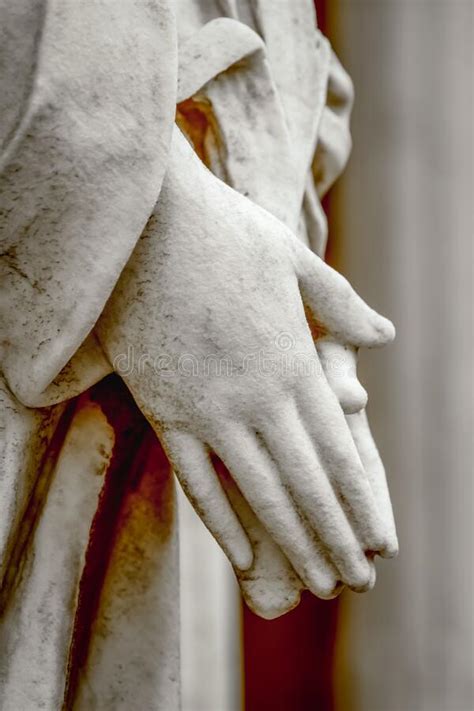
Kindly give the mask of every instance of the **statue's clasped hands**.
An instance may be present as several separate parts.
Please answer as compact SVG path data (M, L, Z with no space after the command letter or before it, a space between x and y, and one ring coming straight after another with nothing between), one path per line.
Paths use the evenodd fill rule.
M393 324L369 308L345 280L300 242L281 222L218 180L204 167L178 130L174 131L169 168L155 211L96 328L106 355L121 375L157 433L190 500L231 561L245 588L259 552L258 526L291 564L290 572L318 597L332 597L345 585L360 591L370 588L374 580L373 555L393 556L397 547L394 529L385 523L377 489L362 461L364 426L351 402L351 388L343 411L344 381L341 377L338 399L337 368L331 369L331 348L353 352L355 348L381 346L394 338ZM262 612L270 616L286 605L281 600ZM317 349L312 336L321 336ZM318 352L326 359L322 369Z

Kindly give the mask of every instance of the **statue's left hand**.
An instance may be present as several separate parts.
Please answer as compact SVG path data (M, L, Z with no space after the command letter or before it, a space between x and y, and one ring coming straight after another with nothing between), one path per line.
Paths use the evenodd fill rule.
M367 395L357 377L357 354L353 348L326 338L315 342L327 380L335 393L344 412L366 476L373 493L386 528L388 545L384 553L384 557L392 557L398 553L398 541L384 466L371 433L366 413ZM236 572L244 599L252 610L261 616L270 619L285 613L297 604L304 586L281 549L276 544L251 510L232 479L222 466L217 463L216 468L219 474L221 482L252 544L254 559L250 569ZM375 562L369 559L373 572L373 583L375 583ZM343 585L335 593L342 591Z

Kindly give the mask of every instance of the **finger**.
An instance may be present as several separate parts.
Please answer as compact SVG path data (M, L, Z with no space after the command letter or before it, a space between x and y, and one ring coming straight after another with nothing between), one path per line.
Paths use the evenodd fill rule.
M352 348L335 342L331 339L324 339L316 342L316 346L321 358L324 372L331 387L335 393L346 415L347 422L360 458L373 492L385 529L386 546L380 552L383 557L394 557L398 552L398 543L392 507L383 464L371 433L365 410L366 398L366 393L357 379L356 370L356 353Z
M214 436L211 446L231 473L243 495L258 518L287 557L306 587L318 596L324 598L333 597L337 588L338 580L335 569L326 558L323 550L307 528L282 482L277 468L267 452L262 446L254 433L240 425L233 424L231 431L222 430Z
M296 258L296 265L302 298L312 317L319 324L337 340L355 346L375 347L384 345L393 340L395 333L393 324L368 306L355 291L343 276L327 265L301 242L293 240L292 245Z
M367 393L357 378L356 366L357 360L356 350L351 346L338 343L331 338L324 338L316 341L315 343L327 381L335 394L344 413L351 414L358 412L366 407L368 398Z
M380 554L388 558L396 556L399 548L391 501L386 478L384 466L371 433L365 410L349 416L346 419L365 470L386 528L386 547Z
M298 407L303 421L312 441L318 449L318 453L322 466L329 476L339 499L364 550L383 554L388 544L386 532L373 492L365 472L345 418L335 395L331 390L323 374L318 378L306 378L306 383L298 383Z
M257 614L266 619L273 619L284 614L293 608L299 603L301 592L304 586L284 554L260 522L242 495L233 479L221 461L216 459L214 465L231 504L237 514L248 537L251 542L254 554L252 567L245 571L236 571L243 596L248 606Z
M232 564L239 570L246 570L252 566L253 555L250 543L235 512L229 502L210 460L206 447L192 434L178 430L170 430L159 435L183 489L202 521L217 540Z
M277 419L267 426L262 425L262 435L272 457L277 463L285 483L296 503L314 530L324 546L326 554L336 567L343 583L356 590L367 590L369 585L371 574L363 547L356 537L346 514L320 461L313 443L307 433L294 404L292 404L287 406Z

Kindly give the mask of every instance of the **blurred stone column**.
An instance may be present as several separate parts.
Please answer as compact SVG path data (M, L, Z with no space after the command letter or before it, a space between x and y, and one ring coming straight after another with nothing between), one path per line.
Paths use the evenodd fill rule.
M342 711L466 711L473 708L473 596L472 591L473 531L472 372L473 100L473 2L469 0L335 0L328 9L328 34L355 83L356 101L353 123L354 151L348 170L330 199L333 261L372 305L393 319L398 327L398 341L383 354L363 354L363 375L369 394L369 416L388 471L402 550L397 561L378 565L379 578L375 591L362 597L346 596L336 681Z

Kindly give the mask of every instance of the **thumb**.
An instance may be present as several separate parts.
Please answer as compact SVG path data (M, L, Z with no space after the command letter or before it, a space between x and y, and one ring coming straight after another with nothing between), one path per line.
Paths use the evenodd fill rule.
M338 341L358 347L375 347L382 346L392 341L395 336L395 329L392 323L368 306L344 277L326 264L303 244L296 246L297 258L297 271L302 299L307 309L317 325L335 337Z

